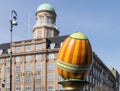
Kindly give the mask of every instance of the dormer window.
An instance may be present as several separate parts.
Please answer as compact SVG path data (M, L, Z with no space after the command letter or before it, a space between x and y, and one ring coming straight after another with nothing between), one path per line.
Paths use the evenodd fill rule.
M50 49L54 49L55 47L55 43L51 43L50 45Z
M12 49L7 49L8 54L10 54L11 50Z
M0 49L0 56L3 52L3 49Z

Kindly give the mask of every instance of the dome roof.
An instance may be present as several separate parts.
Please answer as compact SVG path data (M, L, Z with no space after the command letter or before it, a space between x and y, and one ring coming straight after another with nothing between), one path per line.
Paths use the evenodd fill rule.
M69 37L77 39L88 39L85 35L79 32L77 32L72 34L69 36Z
M51 11L55 13L55 10L52 5L48 4L49 3L45 3L41 5L40 5L37 10L37 12L39 11L48 10L46 11Z

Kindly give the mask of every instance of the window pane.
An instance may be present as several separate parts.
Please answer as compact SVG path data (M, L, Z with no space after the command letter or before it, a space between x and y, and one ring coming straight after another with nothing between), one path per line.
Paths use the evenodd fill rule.
M26 45L28 46L25 46L26 51L30 51L31 49L31 45Z
M48 91L54 91L54 87L52 86L48 86Z
M41 80L41 75L36 75L35 78L35 82L40 82Z
M37 72L38 70L42 70L42 65L40 64L36 64L36 68Z
M16 76L16 83L19 83L21 80L20 76Z
M48 70L53 70L54 68L54 63L49 63L48 66Z
M35 91L42 91L42 88L41 87L37 87L36 86Z
M5 59L6 62L10 62L10 57L8 57L6 58Z
M25 91L33 91L30 89L32 88L28 86L28 87L25 88Z
M48 81L54 81L54 75L52 74L48 74Z
M38 32L38 38L42 38L42 31L40 29Z
M27 55L25 59L27 60L25 61L30 61L31 59L31 55Z
M31 66L27 65L26 65L25 69L27 72L31 71Z
M16 62L18 62L22 61L22 60L21 56L17 56L16 58Z
M36 50L41 50L42 48L42 44L36 44Z
M21 47L16 47L16 52L20 52L21 51Z
M10 83L10 77L6 77L6 83Z
M49 55L48 53L48 59L53 59L54 57L54 53L50 53Z
M6 72L9 73L10 71L10 67L6 67Z
M10 88L6 88L6 91L10 91Z
M38 60L42 59L42 55L41 54L37 54L36 56L36 60Z
M47 31L47 37L52 37L52 32L49 28Z
M16 72L21 72L21 66L16 66Z
M31 76L26 76L26 82L31 82Z
M21 91L21 87L16 87L16 91Z

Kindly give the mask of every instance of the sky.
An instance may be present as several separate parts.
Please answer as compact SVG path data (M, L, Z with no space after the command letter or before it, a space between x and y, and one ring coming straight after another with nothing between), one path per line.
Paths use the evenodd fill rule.
M10 42L10 19L11 11L14 10L17 12L18 17L17 22L18 22L18 26L14 26L13 29L13 41L18 41L32 39L33 35L32 34L32 30L35 23L36 18L35 15L36 11L39 6L40 5L44 3L48 3L52 5L53 6L55 10L57 15L56 24L59 29L60 33L60 36L64 35L68 35L73 33L76 32L81 32L87 36L90 41L93 50L97 55L108 67L112 66L113 67L120 72L120 0L0 0L0 44Z

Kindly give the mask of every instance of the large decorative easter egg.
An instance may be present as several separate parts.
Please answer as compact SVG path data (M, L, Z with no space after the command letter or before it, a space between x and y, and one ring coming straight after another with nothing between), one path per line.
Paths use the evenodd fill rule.
M66 38L61 47L58 54L57 63L58 71L59 75L63 77L65 79L83 79L85 78L87 74L90 69L92 62L92 49L89 41L87 37L83 34L79 32L77 32L70 35L70 36Z

